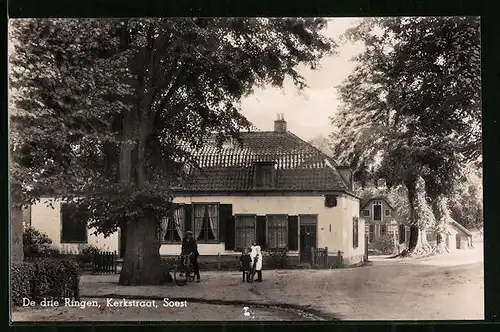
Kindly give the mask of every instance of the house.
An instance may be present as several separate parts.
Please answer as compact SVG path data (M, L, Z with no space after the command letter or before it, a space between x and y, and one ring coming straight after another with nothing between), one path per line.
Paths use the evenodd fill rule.
M466 228L454 220L450 218L447 223L444 230L446 247L449 251L468 249L472 247L472 240L473 234ZM435 231L427 232L427 240L431 245L435 245L440 240L440 236Z
M365 220L365 231L368 236L368 243L371 244L381 237L389 234L395 237L399 244L403 244L408 245L410 231L410 227L401 224L395 210L391 205L386 196L376 196L366 199L361 202L360 213L361 217Z
M365 231L368 237L368 245L373 244L379 238L388 234L392 235L397 243L402 244L407 248L410 236L410 227L401 223L395 210L391 205L386 196L376 196L361 201L360 215L365 221ZM472 246L472 233L463 226L450 218L446 226L445 232L446 236L445 240L448 250L466 249ZM437 244L439 236L435 230L427 230L427 241L432 246Z
M241 133L240 141L228 141L220 147L213 140L194 153L200 168L191 169L189 178L180 186L172 188L175 206L174 213L163 221L159 236L161 240L160 254L164 256L177 255L181 252L181 240L187 230L194 231L201 256L236 256L255 239L262 247L265 255L269 249L288 248L289 264L310 261L311 248L328 248L328 256L336 256L338 251L342 252L344 264L354 264L362 261L364 254L364 224L359 218L359 199L352 191L351 171L345 167L337 167L331 158L287 130L287 123L281 115L274 123L274 131L252 132ZM124 253L124 235L127 230L122 230L108 238L91 235L92 231L77 223L67 204L56 204L54 211L38 205L31 207L31 225L46 233L61 247L76 246L83 243L96 244L104 248Z

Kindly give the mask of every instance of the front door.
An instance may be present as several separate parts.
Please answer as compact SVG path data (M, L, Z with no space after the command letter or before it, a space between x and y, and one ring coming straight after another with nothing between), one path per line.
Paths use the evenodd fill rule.
M302 215L299 217L300 223L300 256L301 262L311 262L311 249L316 249L317 233L317 215Z

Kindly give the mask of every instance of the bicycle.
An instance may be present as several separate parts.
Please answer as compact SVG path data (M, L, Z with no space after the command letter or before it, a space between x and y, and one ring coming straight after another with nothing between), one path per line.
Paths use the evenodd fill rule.
M174 275L174 279L175 283L179 286L183 286L190 282L194 282L195 278L194 270L192 268L191 258L192 254L186 255L180 255L179 262L175 264Z

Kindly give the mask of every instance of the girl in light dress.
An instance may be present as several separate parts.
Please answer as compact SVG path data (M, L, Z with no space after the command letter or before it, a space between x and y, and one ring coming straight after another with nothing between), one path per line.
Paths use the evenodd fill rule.
M256 282L262 282L262 258L261 247L254 242L252 242L252 243L250 256L252 269L250 277L250 282L252 282L254 277L255 273L257 273L257 277Z

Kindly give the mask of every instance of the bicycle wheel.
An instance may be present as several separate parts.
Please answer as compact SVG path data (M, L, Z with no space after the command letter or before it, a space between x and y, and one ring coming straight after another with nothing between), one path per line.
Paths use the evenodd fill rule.
M183 286L187 284L188 279L188 275L189 275L186 270L182 265L178 264L175 266L174 273L174 280L177 286Z
M194 270L191 266L191 264L189 264L187 268L186 275L186 277L187 281L191 282L195 280L195 274Z

